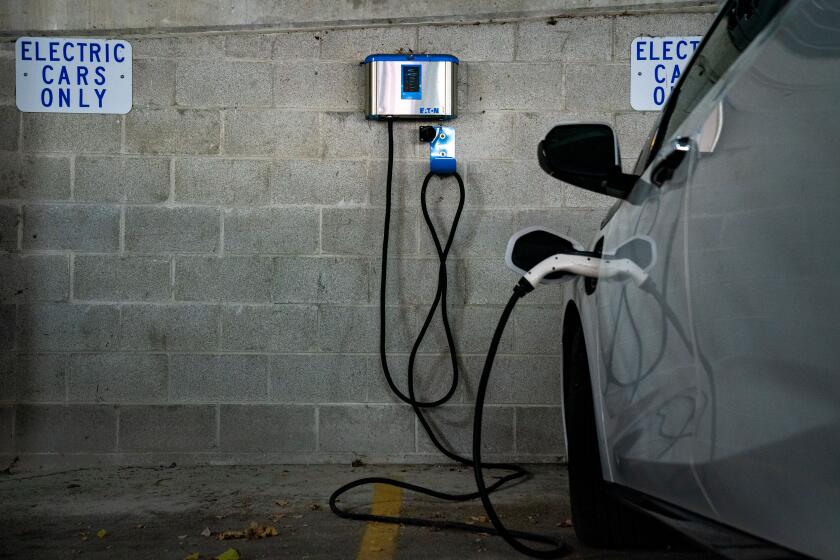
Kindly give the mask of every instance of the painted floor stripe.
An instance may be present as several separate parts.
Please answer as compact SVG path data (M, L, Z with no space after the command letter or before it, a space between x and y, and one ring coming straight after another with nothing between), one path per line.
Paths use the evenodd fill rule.
M366 527L356 560L389 560L393 558L396 547L396 543L400 525L394 524L369 522ZM371 509L371 514L389 516L396 516L400 514L402 493L400 488L383 484L374 484L373 499Z

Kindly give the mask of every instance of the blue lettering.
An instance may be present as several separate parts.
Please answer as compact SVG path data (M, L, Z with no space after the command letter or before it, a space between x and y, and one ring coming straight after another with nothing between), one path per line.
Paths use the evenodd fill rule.
M53 80L48 78L47 75L47 71L49 70L53 70L53 66L48 64L42 68L42 81L46 84L52 84Z
M72 47L74 43L67 41L69 42L64 43L63 48L63 54L64 60L70 62L74 60L74 58L72 54L68 53L68 47Z
M58 80L58 84L65 84L70 85L69 75L66 66L62 66L59 76Z
M642 41L638 41L636 44L636 59L639 60L646 60L646 59L643 53L643 48L645 44L646 43Z
M40 54L40 43L36 41L34 44L35 46L35 60L38 61L46 61L46 58L42 57Z
M698 46L700 42L699 40L691 40L690 42L692 46L692 51L697 49Z
M101 62L99 52L100 54L101 45L94 43L90 44L90 62Z
M79 42L81 43L78 43L80 58L79 59L80 62L85 62L85 48L87 44L83 42Z
M31 45L31 41L27 40L21 42L21 59L27 61L33 60L29 54L29 48Z
M94 91L96 95L98 100L98 104L99 108L103 108L103 102L104 96L106 92L106 89L96 89L95 87Z
M687 46L688 42L684 40L679 40L676 45L676 55L679 60L685 60L689 54L682 52L682 48Z
M70 92L70 88L60 88L58 91L58 106L61 107L65 106L69 108L70 106L70 101L71 97Z
M673 44L673 41L669 40L665 40L663 43L663 60L671 60L673 59L670 53L670 50Z
M673 71L670 83L671 83L671 85L675 84L679 78L681 74L680 66L676 65L675 65L673 69Z
M43 107L51 107L53 99L53 95L52 91L48 88L43 88L41 94L41 102Z
M79 107L82 108L87 108L91 106L84 102L84 89L79 89Z
M665 83L666 79L664 75L660 77L660 71L665 71L665 65L661 64L657 64L654 69L654 76L656 83Z
M84 82L84 85L89 85L87 77L88 73L88 68L84 66L77 66L77 85L82 85L82 82Z
M117 62L124 62L125 59L124 56L118 56L118 50L123 49L125 48L125 44L118 43L114 45L113 54L114 60Z
M96 85L104 85L105 81L104 71L104 67L100 66L96 66L95 73L98 77L93 80Z
M58 46L58 42L52 41L49 44L49 61L60 61L57 54Z
M663 105L665 98L665 89L661 86L657 86L653 91L653 100L656 105L659 106Z
M649 60L655 61L662 60L656 56L656 52L655 45L651 41Z

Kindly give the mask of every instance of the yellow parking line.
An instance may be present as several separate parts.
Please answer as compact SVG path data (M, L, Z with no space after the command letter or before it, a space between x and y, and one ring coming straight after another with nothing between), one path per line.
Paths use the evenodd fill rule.
M400 525L386 523L368 522L362 540L356 560L392 560L396 547L396 542ZM396 487L384 484L374 484L373 499L371 509L371 515L394 516L399 515L401 506L401 489Z

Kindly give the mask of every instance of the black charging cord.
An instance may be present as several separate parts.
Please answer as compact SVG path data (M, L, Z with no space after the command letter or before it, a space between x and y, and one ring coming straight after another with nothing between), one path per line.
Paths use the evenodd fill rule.
M519 283L504 310L493 337L479 384L473 439L473 460L463 457L446 448L438 438L422 409L437 407L449 400L457 388L459 373L455 343L449 323L446 303L447 285L447 272L446 263L464 205L465 193L463 180L458 173L452 173L459 185L459 202L446 242L442 246L430 216L426 199L427 188L434 173L428 173L424 179L421 194L421 205L424 219L432 236L439 260L438 284L435 296L425 320L410 353L407 375L408 396L401 392L394 381L387 363L386 344L386 305L387 268L392 200L393 152L393 121L388 119L388 159L385 212L380 283L380 354L383 370L389 386L398 398L410 405L435 448L451 460L474 469L478 491L458 494L444 492L386 477L365 477L339 487L329 498L330 510L339 517L358 520L459 530L501 536L517 550L531 556L542 558L559 558L570 551L565 544L547 536L505 528L495 511L489 497L492 492L509 482L529 476L529 472L519 465L504 463L482 463L480 458L481 436L481 421L487 384L499 343L511 312L517 301L533 288L526 282ZM494 527L480 526L457 522L398 516L386 516L346 511L337 506L337 499L348 490L370 484L386 484L447 501L462 502L480 498ZM415 395L414 380L414 365L418 351L439 304L452 366L452 380L448 391L440 398L430 401L418 401ZM511 471L487 486L483 477L483 468ZM521 539L555 546L547 550L533 549L522 544Z

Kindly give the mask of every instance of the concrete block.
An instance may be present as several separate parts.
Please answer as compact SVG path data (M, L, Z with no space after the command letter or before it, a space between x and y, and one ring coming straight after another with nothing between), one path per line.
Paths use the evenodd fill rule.
M451 405L428 411L426 416L433 428L435 434L448 449L471 457L473 431L474 407L470 405ZM514 452L514 408L489 406L484 409L482 429L482 452L490 454L510 454ZM422 453L438 453L422 426L418 424L418 450Z
M233 351L298 352L305 352L315 350L317 341L317 309L313 306L280 305L266 306L231 305L222 307L220 347L224 350Z
M70 200L70 160L64 157L23 156L19 157L8 155L1 160L5 168L2 172L2 181L7 184L5 189L11 194L17 191L17 198L33 200Z
M225 36L225 50L226 56L233 58L258 59L271 59L273 36L269 34L252 34L229 34Z
M90 255L77 255L74 260L74 298L81 300L120 301L155 301L170 300L172 291L171 286L170 258L134 256L129 257Z
M18 149L18 143L21 119L21 112L15 107L0 107L0 150L7 151L14 151Z
M125 148L128 153L215 154L219 152L221 128L219 111L213 110L175 109L144 109L135 108L125 118Z
M14 451L14 442L13 435L14 425L15 407L12 405L8 406L0 406L0 452L5 453L10 453Z
M320 155L325 159L341 159L387 157L388 144L387 125L382 122L366 120L362 112L326 112L321 117L322 125ZM396 158L413 158L421 149L416 122L395 122L394 127L394 152ZM423 148L427 157L428 145Z
M5 353L0 355L0 400L12 402L63 402L66 397L66 381L70 374L69 359L68 354L21 354Z
M420 26L419 31L418 52L440 52L453 54L463 61L508 61L513 60L514 52L514 37L516 26L510 23L486 24L478 25Z
M135 59L153 57L180 58L219 59L224 57L225 51L225 35L197 35L199 36L185 37L138 38L131 40Z
M120 409L119 426L119 451L128 452L198 452L216 450L217 428L217 407L213 405L186 405L152 406L125 406Z
M5 199L16 199L19 197L20 185L22 181L21 170L21 155L16 152L0 152L0 198Z
M616 199L608 196L568 185L564 190L564 206L571 208L584 208L601 209L606 210L616 203Z
M69 292L69 272L68 257L64 255L6 255L0 254L0 303L20 303L42 301L62 301L67 299Z
M547 20L523 21L518 24L517 39L517 59L533 61L609 61L612 55L611 35L613 18L601 17L576 17L574 18L551 18Z
M0 350L9 350L15 348L15 342L17 337L16 308L14 305L4 305L0 304Z
M369 353L379 351L379 308L374 306L360 307L338 306L319 306L319 345L322 351L333 352ZM413 308L388 306L386 314L386 350L408 352L411 346L413 327Z
M280 303L366 303L368 299L368 278L369 268L367 259L343 257L275 257L275 276L272 294L272 302Z
M110 350L115 348L119 324L119 310L116 306L52 303L20 305L18 313L17 326L19 348L24 349L58 351Z
M439 261L436 257L415 259L403 258L391 258L388 262L388 269L386 295L390 303L398 302L406 304L428 304L432 302L435 295L439 270ZM464 302L464 282L463 269L459 261L450 261L447 266L448 276L448 285L447 298L450 305L457 305ZM372 265L370 296L370 302L379 302L381 272L380 260L376 260Z
M121 315L119 348L126 350L178 351L203 351L215 349L217 345L219 308L212 305L155 305L135 304L123 306Z
M364 70L358 63L318 62L293 62L283 61L276 64L274 78L274 103L277 108L293 108L328 109L351 111L361 110L363 106L364 92ZM310 95L311 92L318 92L318 95Z
M573 111L623 111L630 110L630 73L626 63L605 63L601 64L587 63L577 63L565 65L566 77L566 108Z
M272 401L288 403L358 403L366 401L372 372L370 367L371 361L368 356L362 355L332 354L287 354L271 356L269 379L269 397Z
M714 19L714 13L673 13L669 14L629 15L615 18L614 43L615 60L629 60L632 41L636 38L642 36L681 36L704 35Z
M486 354L499 317L502 310L501 306L471 306L461 307L449 307L449 322L455 341L457 354L470 353ZM448 347L439 309L430 324L429 329L420 348L420 352L448 352ZM499 352L511 352L514 348L515 333L510 323L500 343ZM428 313L428 308L421 307L416 310L416 331L418 332Z
M396 160L394 163L392 179L392 208L409 206L418 207L420 203L420 189L429 167L428 161L404 160ZM372 206L384 207L386 194L387 160L375 160L370 162L368 183L370 190L369 199ZM450 179L445 182L454 193L456 187L451 186ZM445 201L439 203L449 203L449 196Z
M635 112L633 113L625 113L616 115L615 120L616 124L615 131L619 140L621 156L630 158L635 161L638 157L643 147L647 142L653 128L660 115L658 112Z
M417 52L416 30L412 27L373 27L375 28L345 29L326 30L321 33L321 58L325 60L345 60L355 62L362 62L367 55L375 53L406 52Z
M322 212L322 251L326 253L351 254L366 254L370 255L381 254L381 245L370 241L382 236L384 213L384 209L356 208L324 208ZM390 254L416 254L417 246L416 231L419 212L415 209L395 209L391 215L389 250Z
M266 205L269 199L269 162L256 160L240 160L209 158L177 158L175 162L175 200L178 202L227 205Z
M242 405L224 405L220 406L220 449L225 452L277 453L310 453L316 451L316 437L315 406Z
M0 59L0 103L11 105L15 105L15 83L16 79L15 72L15 59Z
M561 329L563 310L560 306L555 305L551 306L523 306L517 310L513 317L515 336L515 352L535 355L560 355L562 351L562 333Z
M217 60L206 61L177 61L176 66L176 80L175 97L177 105L193 107L229 107L270 106L272 102L272 66L267 63Z
M515 114L513 156L517 159L525 159L536 163L538 145L552 128L560 124L565 124L587 122L597 122L611 124L613 119L611 113L605 112L554 112L546 113L529 112Z
M501 162L487 161L468 165L469 191L466 204L471 207L490 208L494 207L541 208L559 207L563 205L565 190L564 184L544 173L535 159L527 161Z
M556 233L568 236L579 242L585 247L591 247L600 228L600 224L606 213L604 209L586 209L568 208L560 212L556 210L524 210L518 213L518 229L536 225L543 226Z
M18 249L18 227L21 217L19 209L14 206L10 206L0 205L0 250L7 251L14 251Z
M234 155L251 155L274 156L285 158L304 157L313 157L318 155L320 140L319 113L268 109L234 109L225 112L225 126L222 153Z
M561 389L562 384L561 373L562 360L560 356L499 355L496 359L493 372L493 381L489 386L486 400L487 404L551 404L558 405L562 402ZM482 367L468 367L465 382L465 397L468 402L474 402L476 390ZM484 356L477 359L483 363Z
M270 302L271 297L273 274L273 263L271 257L253 256L238 256L214 257L195 256L176 258L174 291L176 300L195 301Z
M441 399L450 388L452 381L452 368L450 356L442 354L417 354L414 365L414 386L416 399L424 401L431 401ZM401 402L388 385L385 377L379 355L369 355L369 362L367 402L400 404ZM403 394L408 395L407 376L410 356L406 353L397 354L392 352L387 357L388 367L395 384ZM462 403L463 384L460 380L454 393L448 403ZM463 376L465 361L460 355L458 359L459 376ZM408 352L408 348L401 348L401 352Z
M558 406L553 407L516 407L516 432L517 452L527 454L556 454L562 456L567 455L565 446L562 408Z
M255 355L210 355L179 354L171 356L170 388L170 399L174 402L230 402L265 401L267 396L268 357Z
M563 105L564 90L563 85L563 67L555 63L477 63L470 65L467 106L471 111L520 110L525 107L531 110L555 110Z
M459 116L456 122L456 157L465 160L495 160L511 158L514 150L514 115L503 113L466 113ZM428 157L428 147L423 147L421 156ZM536 154L536 147L532 153Z
M291 160L273 162L270 182L273 203L302 205L307 204L324 205L364 204L367 200L368 192L368 182L366 164L362 161L308 160Z
M140 59L133 61L132 83L133 87L133 107L149 107L156 108L173 106L175 102L175 64L172 60L156 59Z
M72 356L68 385L68 398L70 402L103 403L152 403L165 402L167 397L167 382L168 368L166 354L135 354L107 353L105 354L76 354Z
M272 58L276 60L286 61L295 60L308 60L320 58L320 51L321 31L307 31L303 32L291 32L279 33L272 35Z
M317 252L319 243L319 228L320 218L317 208L303 207L299 208L236 208L224 211L224 249L226 253L259 254L311 254Z
M104 252L119 250L119 207L81 205L63 206L28 205L23 208L23 249L65 249L70 250Z
M179 252L212 253L217 251L220 243L219 234L220 224L219 209L209 207L130 207L126 209L125 226L125 247L127 251L146 253Z
M477 209L467 209L462 212L450 254L454 258L484 256L497 256L501 258L505 253L508 240L517 231L516 216L515 210L502 209L485 211ZM433 221L438 227L438 231L447 237L454 212L451 207L443 211L430 211ZM437 256L436 248L430 235L426 233L426 226L424 222L421 226L421 253L432 256ZM441 243L445 243L445 239L441 239Z
M75 152L115 153L120 151L120 140L121 134L120 115L110 115L47 113L23 113L23 150L30 152Z
M330 453L354 453L358 454L377 453L410 453L415 451L414 417L410 407L397 405L346 405L342 406L323 406L319 408L319 437L320 451ZM371 433L377 433L377 438L371 438Z
M166 158L138 158L78 156L75 163L75 174L74 197L77 201L127 203L158 203L168 201L170 189L170 160Z
M116 409L112 406L102 405L67 405L21 404L16 406L15 427L15 447L17 452L34 452L93 453L114 452L116 443L117 417Z

